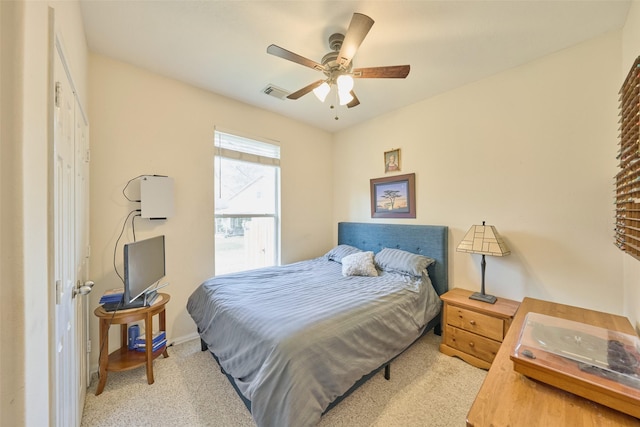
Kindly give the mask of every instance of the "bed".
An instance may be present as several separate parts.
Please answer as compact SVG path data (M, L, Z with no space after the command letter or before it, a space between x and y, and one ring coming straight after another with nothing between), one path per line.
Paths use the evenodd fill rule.
M438 296L447 291L447 226L352 223L338 223L338 244L324 256L291 264L214 277L203 282L188 299L187 309L197 326L204 348L209 350L249 409L258 427L311 426L319 422L320 416L383 367L388 368L391 361L429 330L440 327L441 302Z

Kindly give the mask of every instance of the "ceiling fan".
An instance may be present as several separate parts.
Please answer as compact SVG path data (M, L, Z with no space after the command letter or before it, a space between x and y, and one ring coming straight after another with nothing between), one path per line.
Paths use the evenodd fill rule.
M266 49L268 53L319 71L323 72L326 78L314 82L287 96L288 99L295 100L312 91L323 102L334 84L337 88L337 94L340 105L345 105L350 108L360 105L359 101L353 90L354 78L406 78L410 70L410 65L387 66L360 68L353 68L352 60L361 44L375 21L362 13L354 13L346 34L334 33L329 38L329 45L332 51L323 56L321 63L311 60L273 44Z

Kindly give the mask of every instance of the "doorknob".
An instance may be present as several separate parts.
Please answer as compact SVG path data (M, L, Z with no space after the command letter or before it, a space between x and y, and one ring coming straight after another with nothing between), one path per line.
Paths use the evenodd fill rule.
M95 283L92 281L86 281L83 285L78 279L76 286L73 291L73 298L77 295L86 295L91 292L92 288L93 287Z

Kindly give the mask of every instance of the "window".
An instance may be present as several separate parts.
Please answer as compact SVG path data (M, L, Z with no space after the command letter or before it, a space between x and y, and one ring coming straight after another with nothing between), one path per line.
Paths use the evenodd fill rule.
M227 133L215 131L214 193L215 197L215 271L217 275L275 265L279 263L280 160L280 147L274 144L245 138Z

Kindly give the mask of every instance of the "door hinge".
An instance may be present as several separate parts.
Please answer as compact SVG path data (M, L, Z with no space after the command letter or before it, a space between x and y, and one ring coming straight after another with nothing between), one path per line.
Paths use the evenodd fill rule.
M55 85L55 90L54 99L55 107L60 107L60 98L62 90L60 82L56 82Z
M90 339L87 342L87 347L86 351L87 353L91 353L91 345L92 343Z
M62 289L61 290L62 287L61 280L56 280L55 283L55 296L56 302L55 300L56 305L59 305L60 304Z
M86 149L85 156L85 163L90 163L90 153L91 153L90 149Z

